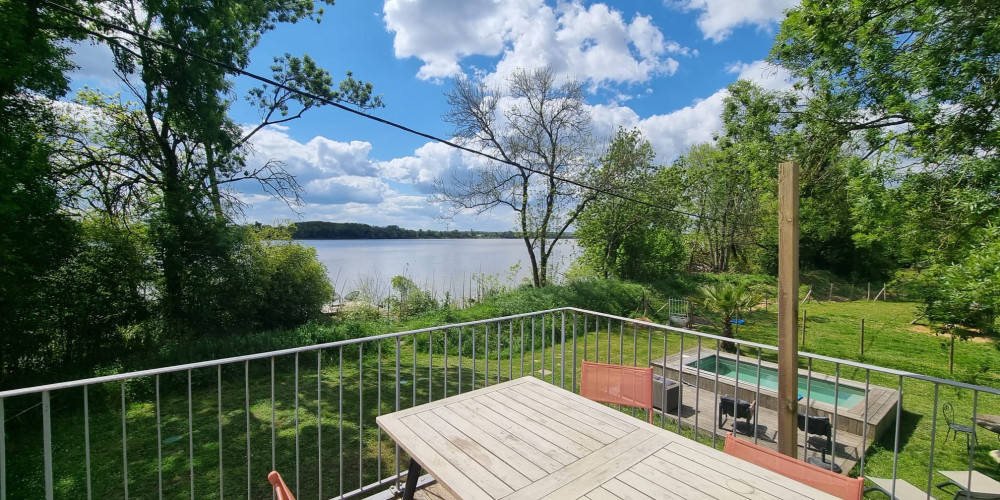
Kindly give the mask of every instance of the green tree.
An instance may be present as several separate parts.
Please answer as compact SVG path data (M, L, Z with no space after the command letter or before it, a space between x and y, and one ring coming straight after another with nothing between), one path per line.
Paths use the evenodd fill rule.
M549 67L535 70L519 70L508 76L504 87L491 88L481 81L461 77L446 95L450 109L444 118L456 126L456 135L471 145L483 150L502 160L489 162L467 176L437 181L438 199L451 205L457 211L468 210L482 213L498 207L509 208L517 215L517 227L528 251L533 285L540 288L548 283L549 260L553 249L594 195L562 179L585 179L591 166L590 116L586 109L582 86L574 81L557 84L555 75Z
M666 169L652 165L655 155L650 144L638 130L626 130L620 128L610 143L605 154L599 161L600 167L592 181L613 192L627 193L631 198L646 202L640 203L609 195L598 195L579 215L576 225L576 240L583 248L582 261L603 277L613 276L624 279L647 280L659 278L680 268L686 256L680 238L684 221L675 213L668 210L677 206L679 199L679 177L675 169Z
M700 287L701 304L720 315L722 320L721 328L723 337L734 339L732 324L733 320L738 318L741 312L747 311L757 303L757 296L744 284L738 283L719 282L708 285ZM722 345L723 349L730 352L735 351L736 345L732 342L723 341Z

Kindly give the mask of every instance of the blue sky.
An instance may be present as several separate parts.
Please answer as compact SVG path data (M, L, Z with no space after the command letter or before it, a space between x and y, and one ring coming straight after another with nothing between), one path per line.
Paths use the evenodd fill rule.
M273 57L288 53L298 56L307 53L338 80L350 69L359 80L371 81L387 105L373 114L437 136L451 138L452 126L440 118L447 110L444 95L457 75L479 73L495 83L515 69L549 65L560 75L584 82L596 137L607 138L618 126L639 127L654 146L658 163L667 165L692 144L709 141L717 127L725 87L739 78L750 78L770 88L788 88L787 73L764 63L783 11L797 3L790 0L668 0L584 2L558 2L538 0L341 0L327 7L321 23L307 22L282 26L264 36L253 54L250 70L267 76ZM302 118L256 135L253 161L282 160L304 188L305 205L293 211L250 184L240 185L238 196L249 205L245 214L248 221L319 220L401 226L414 229L513 230L513 213L499 210L482 215L460 214L451 220L441 218L450 211L431 202L433 179L472 166L466 157L449 148L327 106L309 111ZM95 85L107 91L120 90L110 71L110 51L83 43L76 46L74 86ZM238 78L232 116L240 123L253 125L259 118L243 99L253 80Z

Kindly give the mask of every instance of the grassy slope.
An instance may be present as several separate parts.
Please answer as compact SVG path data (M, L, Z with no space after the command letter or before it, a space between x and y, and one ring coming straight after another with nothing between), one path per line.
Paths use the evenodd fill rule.
M362 354L363 390L358 389L358 348L345 348L341 364L339 350L323 354L321 392L317 399L316 354L300 355L297 380L294 358L275 359L275 466L298 485L304 498L316 496L322 470L322 494L330 496L345 491L374 480L380 467L383 475L394 470L394 448L371 426L370 417L395 409L395 343L385 341L381 358L374 347ZM163 424L162 467L165 498L189 497L190 455L194 456L194 488L199 497L217 497L219 466L219 413L222 421L222 460L227 494L246 495L248 462L252 496L266 495L265 473L271 469L271 363L267 360L222 369L222 411L218 411L217 373L213 368L192 373L193 439L189 450L186 376L161 379L160 417ZM916 315L914 303L850 303L805 304L808 317L805 351L948 378L948 343L945 338L912 329L908 323ZM427 316L397 327L403 329L563 305L573 295L574 304L621 314L637 312L642 293L633 288L623 291L613 286L594 285L573 290L529 291L498 299L468 311ZM120 385L90 389L91 480L97 496L124 496ZM155 379L126 384L129 493L133 498L155 498L158 486ZM41 430L30 401L7 401L7 480L11 499L36 497L42 494ZM85 495L82 390L67 390L53 395L53 433L57 497L74 498ZM426 340L417 338L415 385L413 338L400 342L400 408L431 398L441 397L458 391L455 332L451 332L448 376L446 380L441 333L434 338L433 363L428 360ZM898 475L925 489L935 388L926 383L906 382ZM955 378L1000 388L1000 371L996 343L957 342L955 348ZM632 361L663 355L663 336L654 336L651 353L643 341L631 350L632 333L642 340L644 334L621 324L600 324L600 359ZM776 344L776 316L773 308L749 313L738 338ZM938 418L934 469L964 469L969 460L961 442L944 442L944 421ZM506 335L514 347L503 353L499 371L493 358L490 364L490 382L522 374L519 325ZM865 474L881 476L892 475L892 433L869 451ZM542 351L539 323L533 358L529 324L526 328L524 373L530 373L532 358L561 374L560 352ZM973 395L942 387L939 401L952 401L961 419L972 414ZM996 469L985 455L996 437L984 431L974 459L980 470L995 475ZM577 361L597 355L597 336L591 321L588 335L577 338ZM296 447L294 381L298 380L300 479L294 480ZM978 413L1000 413L1000 400L980 395L977 404ZM859 326L861 317L866 319L865 358L858 356ZM472 388L472 361L465 355L463 389ZM872 383L896 387L896 378L872 375ZM477 359L477 387L485 383L484 358ZM359 407L364 409L364 439L358 440ZM383 372L381 399L375 373L381 359ZM842 369L842 376L862 380L865 374ZM668 338L667 353L678 350L677 336ZM249 415L245 410L244 386L250 386ZM247 427L252 438L247 461ZM363 470L358 470L359 453L364 453ZM813 368L832 373L834 368L817 365ZM317 426L317 400L323 425ZM471 331L465 330L466 353ZM342 389L343 408L337 404ZM25 408L28 413L11 418Z

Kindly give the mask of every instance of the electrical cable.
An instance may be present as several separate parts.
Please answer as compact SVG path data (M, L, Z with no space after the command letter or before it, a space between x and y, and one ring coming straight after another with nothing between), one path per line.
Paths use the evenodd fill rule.
M722 223L726 221L707 216L695 214L659 205L625 195L606 189L570 179L522 165L496 156L489 153L471 148L353 108L340 102L282 84L274 80L248 71L229 64L211 59L178 46L112 23L46 0L40 2L84 20L127 34L240 75L253 79L348 112L432 141L438 142L453 148L476 155L529 172L581 188L630 202L696 219L706 220ZM82 28L86 32L103 39L103 34ZM766 228L766 226L750 224L746 227Z

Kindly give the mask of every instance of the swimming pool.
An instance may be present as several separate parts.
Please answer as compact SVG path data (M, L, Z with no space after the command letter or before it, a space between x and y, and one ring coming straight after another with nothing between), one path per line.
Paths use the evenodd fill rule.
M807 393L807 383L810 401L818 401L833 405L835 400L835 392L837 406L844 408L851 408L863 399L865 395L865 390L841 384L838 389L833 382L815 378L808 385L808 379L805 375L799 374L798 379L798 393L803 397L803 402ZM733 378L737 368L735 359L711 355L686 364L687 366L723 376ZM758 368L754 362L740 362L738 379L741 383L745 382L755 388L758 380ZM767 366L761 366L759 374L760 386L774 391L778 389L778 370Z

